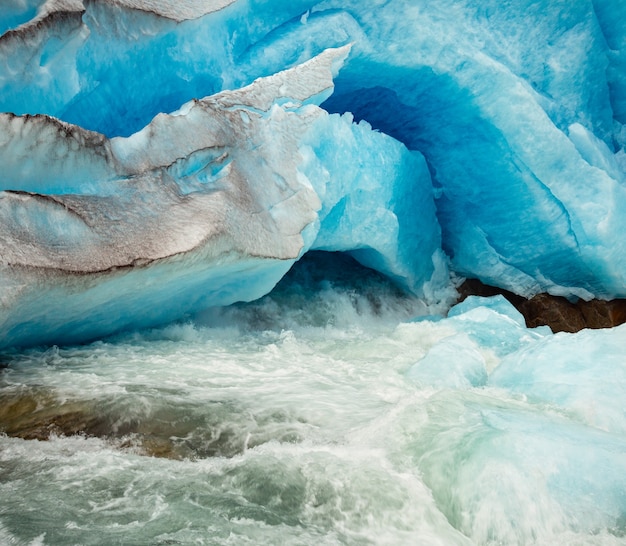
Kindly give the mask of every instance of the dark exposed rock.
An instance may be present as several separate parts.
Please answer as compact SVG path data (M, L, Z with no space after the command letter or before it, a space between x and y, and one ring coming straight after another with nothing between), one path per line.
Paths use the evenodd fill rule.
M576 332L588 327L581 311L577 304L572 303L562 297L542 293L537 295L530 299L522 301L517 307L524 317L526 321L527 326L532 328L537 326L548 325L555 332Z
M588 328L602 328L615 326L626 323L626 299L616 299L611 301L593 300L588 302L580 301L579 305L586 322Z
M553 332L576 332L586 328L600 329L617 326L626 322L626 299L618 299L609 301L597 300L572 302L562 297L543 293L527 299L508 291L484 284L475 279L468 279L459 287L460 301L470 295L489 296L501 294L517 308L524 317L528 327L549 326Z
M55 436L80 436L102 438L123 449L131 449L142 455L173 459L194 458L212 456L233 456L244 450L244 442L232 441L232 431L209 431L209 442L204 438L196 439L197 446L179 439L192 435L192 428L182 426L176 422L165 422L156 415L151 419L130 421L119 426L120 416L97 407L96 403L84 400L74 401L60 400L53 390L41 388L20 388L13 391L6 391L0 394L0 432L8 436L30 440L46 441Z

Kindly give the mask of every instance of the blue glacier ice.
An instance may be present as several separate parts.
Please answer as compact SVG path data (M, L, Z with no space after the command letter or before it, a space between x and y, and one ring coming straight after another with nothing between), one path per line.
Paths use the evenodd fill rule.
M522 393L534 402L553 405L565 411L581 422L605 431L623 434L626 430L626 410L621 402L626 395L626 365L624 358L626 347L626 338L624 325L616 328L596 332L589 330L582 331L576 336L562 335L548 336L541 340L507 356L493 372L489 379L491 385Z
M529 296L541 291L573 297L612 297L624 294L624 271L618 263L624 250L621 241L611 235L623 231L624 207L623 123L618 112L622 93L613 65L623 58L620 30L624 28L623 10L611 9L611 34L616 51L609 48L592 2L579 2L574 6L557 6L550 2L528 3L467 2L411 3L398 1L378 4L374 11L356 2L326 2L312 10L305 23L291 22L258 47L267 50L278 38L280 50L301 51L328 46L334 36L354 43L351 58L336 80L336 91L324 106L335 111L348 110L424 154L432 172L445 248L456 272Z
M147 327L188 316L203 309L256 299L269 292L298 258L311 248L351 252L358 260L385 273L410 290L430 299L445 286L446 266L442 256L429 175L423 157L392 138L372 130L366 123L354 124L349 116L330 115L316 106L332 89L332 74L349 49L328 50L298 67L256 81L247 87L189 102L173 113L157 115L147 127L129 137L109 138L48 116L0 115L4 175L0 197L0 231L4 234L0 277L4 288L0 318L4 335L0 346L79 342L127 328ZM420 210L421 221L411 221L407 210ZM358 229L353 227L363 216L372 220Z
M424 355L406 371L407 377L425 387L465 390L475 387L502 389L521 396L535 406L546 406L580 424L607 432L621 434L626 431L626 412L621 401L626 395L625 326L599 330L584 330L574 335L566 333L553 334L548 327L526 328L523 317L502 295L488 298L471 296L450 309L448 317L435 323L442 331L441 336Z
M438 198L438 215L444 234L444 246L456 271L528 296L539 291L586 298L593 296L610 297L624 293L624 271L618 264L623 242L612 235L624 230L624 202L623 169L616 160L612 108L606 75L608 54L591 2L578 2L575 6L555 7L553 3L516 4L447 2L413 5L399 21L390 14L402 3L390 2L373 13L355 8L351 12L368 40L355 43L351 62L341 73L328 107L339 110L349 109L424 154L431 167ZM571 126L582 127L597 138L589 138L582 154L569 134ZM611 167L606 171L592 159L601 156ZM419 30L410 28L419 21Z
M490 381L490 374L500 363L502 359L512 354L516 354L529 345L534 347L536 342L547 336L552 337L549 327L541 327L533 329L526 328L524 317L502 296L495 296L490 298L472 296L451 308L446 319L436 322L440 326L451 330L432 346L426 354L407 371L407 377L423 386L441 388L467 389L473 387L485 387Z
M542 292L582 299L626 297L626 241L620 235L626 228L626 11L623 1L583 0L570 5L542 0L538 2L371 0L280 1L10 0L0 17L0 110L2 114L2 225L11 235L3 238L0 259L7 288L2 297L3 345L88 339L129 327L142 327L178 319L204 308L257 298L268 292L308 249L346 252L430 303L449 302L454 284L469 276L527 297ZM201 251L211 229L221 232L220 250ZM226 203L214 188L236 179ZM258 95L259 104L237 104L241 92ZM262 82L281 80L299 89L288 91ZM224 101L222 110L200 115L214 101ZM221 251L231 255L229 269L215 258ZM298 83L301 67L320 66ZM74 294L62 313L54 311L69 292ZM35 293L54 293L42 307Z

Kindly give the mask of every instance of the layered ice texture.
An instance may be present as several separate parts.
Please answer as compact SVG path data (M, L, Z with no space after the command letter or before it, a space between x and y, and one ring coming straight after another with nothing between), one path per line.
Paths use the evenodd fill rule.
M626 2L585 0L571 4L548 2L390 1L261 1L9 0L0 16L0 111L8 112L0 118L0 283L0 346L81 341L130 327L138 328L175 320L205 308L258 298L269 291L300 256L312 249L347 252L432 304L445 299L452 284L447 275L474 277L525 296L544 291L576 299L626 297L626 187Z

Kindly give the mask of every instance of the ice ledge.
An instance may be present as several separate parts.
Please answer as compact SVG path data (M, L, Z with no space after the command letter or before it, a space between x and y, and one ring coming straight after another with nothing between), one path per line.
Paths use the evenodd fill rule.
M178 22L190 19L194 19L223 9L234 3L237 0L128 0L107 0L111 4L127 8L153 13L162 17L168 18Z
M147 127L130 137L111 139L47 116L0 115L0 162L6 168L0 201L0 348L21 345L81 342L128 328L143 328L169 322L207 308L256 299L269 292L295 262L313 245L319 233L336 250L361 252L354 256L417 289L433 279L432 253L441 247L440 232L435 218L430 179L423 159L390 137L374 131L366 124L355 125L350 117L332 116L314 104L332 91L332 77L350 51L348 46L326 51L310 61L282 73L259 79L245 88L190 102L172 115L158 115ZM356 229L364 218L384 218L389 230ZM404 209L422 211L418 224ZM400 248L406 237L412 244Z
M213 147L219 144L214 137L216 133L202 131L201 126L210 126L213 122L209 119L213 112L223 112L246 136L250 131L250 121L279 115L279 111L292 112L302 116L319 116L318 109L307 113L302 107L308 105L317 105L330 95L334 89L333 79L350 52L351 45L326 50L316 57L291 69L263 78L258 79L248 86L232 91L224 91L212 96L188 102L174 113L157 115L148 126L127 138L116 137L111 140L111 147L116 158L128 172L139 172L151 168L167 166L196 149ZM231 138L236 138L238 133L231 131ZM195 129L195 134L190 138L187 134ZM176 146L172 146L172 135L177 135L174 139ZM271 114L272 107L279 107Z
M43 268L75 272L95 272L148 263L215 243L216 238L225 239L220 245L242 255L279 259L297 259L304 247L300 233L315 219L320 202L309 184L302 184L297 168L299 140L315 119L326 114L318 108L298 108L314 97L331 92L333 68L349 53L349 47L326 51L303 65L257 81L247 87L193 102L175 115L159 115L145 129L128 138L108 138L46 116L1 115L3 162L9 166L7 191L0 195L0 226L5 235L1 262L9 266ZM291 214L272 214L289 203ZM289 112L279 105L288 98ZM57 193L54 197L37 193ZM279 155L267 149L281 150Z

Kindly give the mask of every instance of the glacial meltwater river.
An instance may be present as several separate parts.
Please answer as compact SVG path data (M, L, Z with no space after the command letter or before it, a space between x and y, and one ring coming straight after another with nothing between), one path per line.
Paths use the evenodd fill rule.
M372 274L342 269L318 276L319 265L307 260L271 295L254 304L236 306L186 323L68 348L50 348L4 353L0 378L0 545L432 545L535 544L626 545L626 420L625 415L626 333L624 329L556 335L525 329L504 315L480 306L456 319L411 321L426 310Z

